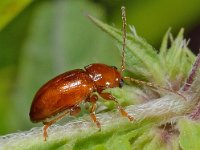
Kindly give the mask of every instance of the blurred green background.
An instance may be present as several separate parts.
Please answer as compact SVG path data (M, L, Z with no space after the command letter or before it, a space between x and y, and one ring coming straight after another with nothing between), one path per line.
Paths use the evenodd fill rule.
M120 6L125 5L127 9L127 20L128 24L134 25L139 35L143 37L157 49L164 34L170 26L175 35L181 27L185 27L185 36L191 39L190 46L194 51L200 49L200 0L131 0L127 1L115 0L58 0L1 0L0 3L0 135L23 130L27 130L35 126L42 125L31 123L29 119L29 111L31 103L35 93L41 85L53 77L61 73L71 69L82 68L86 65L92 63L99 62L117 66L120 66L120 54L118 51L118 45L110 38L93 24L86 16L88 14L92 15L116 27L121 28L121 13Z

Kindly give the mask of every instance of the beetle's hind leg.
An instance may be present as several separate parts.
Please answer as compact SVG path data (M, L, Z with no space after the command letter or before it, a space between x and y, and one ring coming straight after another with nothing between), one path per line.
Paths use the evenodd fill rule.
M44 140L45 142L48 136L47 129L53 124L64 117L68 112L69 111L66 112L54 119L48 122L43 122L44 126L43 127L43 134Z
M45 124L43 127L43 134L44 140L45 142L48 136L47 130L48 128L51 124Z
M43 127L43 134L44 140L46 143L46 140L48 136L47 129L58 120L57 117L56 119L49 122L43 122L44 126Z
M43 134L44 140L45 142L48 136L47 130L51 125L60 120L67 114L70 113L70 115L76 115L79 111L80 113L80 107L79 106L75 106L73 107L69 110L65 110L63 113L59 115L55 118L49 121L43 121L44 126L43 127Z
M48 128L49 127L56 122L62 119L66 114L70 113L71 116L76 116L81 110L81 108L77 105L73 107L69 110L67 110L65 111L56 118L55 118L52 120L48 122L45 122L44 120L43 125L44 123L43 130L43 134L44 140L45 142L48 136L47 130Z
M48 136L47 129L53 124L59 120L62 119L63 115L62 117L60 116L57 118L56 118L53 120L49 122L43 122L44 126L43 127L43 134L44 140L46 143L46 140Z

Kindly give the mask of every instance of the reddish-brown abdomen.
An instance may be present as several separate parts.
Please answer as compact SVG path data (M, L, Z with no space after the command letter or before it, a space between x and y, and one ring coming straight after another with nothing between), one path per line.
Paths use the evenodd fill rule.
M87 75L85 71L81 69L76 69L78 70L73 70L62 74L49 81L43 86L42 86L36 94L32 103L31 109L30 112L30 119L34 122L38 122L57 114L78 104L82 101L84 100L93 92L94 88L94 84L91 78Z

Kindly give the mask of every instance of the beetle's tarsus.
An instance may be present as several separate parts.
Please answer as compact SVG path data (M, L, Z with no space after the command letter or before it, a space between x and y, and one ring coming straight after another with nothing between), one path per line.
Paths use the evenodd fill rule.
M49 126L50 125L44 125L43 130L44 143L45 141L46 143L47 136L48 138L47 130Z
M131 121L135 120L133 119L135 118L131 116L119 105L118 104L118 108L122 116L126 117Z

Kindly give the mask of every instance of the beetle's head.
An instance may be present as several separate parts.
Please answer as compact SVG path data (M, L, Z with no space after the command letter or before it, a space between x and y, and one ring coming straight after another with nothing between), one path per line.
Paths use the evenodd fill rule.
M109 66L104 64L92 64L85 67L86 72L87 72L94 82L96 86L96 88L100 88L104 89L109 88L120 87L120 89L123 85L123 81L120 73L117 69L117 68L113 66Z

